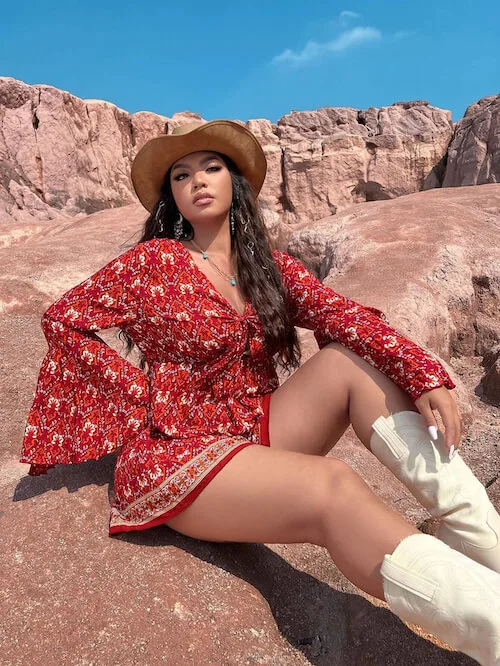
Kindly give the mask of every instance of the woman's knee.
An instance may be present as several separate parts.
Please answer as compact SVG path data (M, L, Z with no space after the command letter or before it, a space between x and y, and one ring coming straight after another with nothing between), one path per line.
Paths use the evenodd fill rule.
M318 543L322 501L322 489L329 485L331 462L325 459L293 452L275 451L269 448L253 445L245 448L230 460L193 502L176 517L167 522L170 527L186 535L209 541L237 541L273 543L294 543L303 542Z
M371 491L360 475L349 465L338 458L330 457L325 459L328 466L328 472L324 475L323 486L323 491L324 499L331 504L333 498L338 506L347 501L354 494L358 494L361 492Z
M338 363L339 367L344 369L342 379L348 395L349 409L349 419L356 433L364 444L371 436L371 425L379 415L387 416L391 413L399 411L418 411L409 395L387 375L367 361L339 343L333 342L325 346L344 359L345 363Z
M375 496L371 489L356 471L346 463L336 458L326 458L327 468L321 487L318 491L319 502L318 507L319 526L322 535L343 518L355 508L359 509L366 502ZM326 540L322 536L323 546Z

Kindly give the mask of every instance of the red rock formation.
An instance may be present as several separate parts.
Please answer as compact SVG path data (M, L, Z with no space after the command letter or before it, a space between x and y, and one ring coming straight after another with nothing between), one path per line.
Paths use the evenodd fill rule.
M247 124L261 140L269 160L269 171L261 197L271 220L278 213L281 222L291 225L319 220L353 203L392 198L422 189L439 186L442 175L442 164L453 130L449 112L432 107L426 102L408 102L378 109L327 108L287 114L274 125L265 120L250 120ZM151 136L170 131L178 124L201 116L187 112L175 115L172 119L145 112L130 114L105 101L82 100L66 92L44 85L30 86L10 78L0 78L0 220L10 217L25 221L31 213L39 220L83 213L124 205L136 201L129 178L130 164L138 149Z
M153 113L140 112L132 115L107 102L91 100L84 101L64 91L46 85L30 86L10 78L0 78L0 220L6 220L8 216L21 220L29 219L26 213L32 213L38 219L53 219L61 214L76 215L135 202L129 177L131 161L139 148L149 137L164 132L168 119Z
M426 102L397 103L380 109L370 108L362 111L352 108L325 108L309 112L292 112L278 121L277 132L283 151L282 203L286 221L293 224L321 219L353 203L390 199L426 188L440 186L440 180L436 172L445 154L453 132L450 112L432 107Z
M500 94L483 98L468 107L463 118L457 123L454 136L449 149L448 160L443 187L471 185L500 182Z
M500 185L484 185L476 188L440 189L419 193L389 201L353 206L321 223L307 227L291 235L288 250L301 258L323 279L342 292L390 313L391 323L405 332L411 333L445 359L464 357L486 357L500 341L500 264L497 238L500 219ZM484 387L485 398L498 400L496 384L492 378Z

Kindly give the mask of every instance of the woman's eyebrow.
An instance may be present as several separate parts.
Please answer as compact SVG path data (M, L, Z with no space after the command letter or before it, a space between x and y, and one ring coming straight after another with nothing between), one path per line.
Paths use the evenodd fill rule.
M217 155L213 155L207 156L201 159L199 164L202 165L205 163L214 159L219 159ZM190 165L189 165L182 163L177 163L172 169L172 171L178 168L190 168Z

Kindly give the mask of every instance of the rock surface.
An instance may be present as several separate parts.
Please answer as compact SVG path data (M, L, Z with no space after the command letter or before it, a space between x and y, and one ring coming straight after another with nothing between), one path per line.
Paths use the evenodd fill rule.
M329 107L308 112L293 112L280 119L277 124L277 132L283 152L282 204L285 221L293 224L321 219L353 203L390 199L422 189L440 186L441 164L453 134L453 126L450 112L433 107L426 102L396 103L390 107L359 109Z
M390 198L441 185L444 160L453 132L450 112L433 107L426 102L407 102L381 108L357 109L328 107L314 111L292 112L273 124L266 120L251 120L246 124L261 140L269 162L269 171L261 197L270 214L279 215L282 222L291 225L318 220L355 203ZM31 86L10 78L0 77L0 222L13 218L20 221L49 220L64 215L88 214L102 209L121 206L136 201L129 175L131 161L146 139L165 132L170 133L176 125L201 116L188 112L177 114L171 119L147 112L131 114L105 101L79 99L67 92L45 85Z
M437 189L401 197L396 200L353 206L319 224L306 227L291 235L287 249L306 263L327 283L344 294L380 308L388 314L392 325L437 353L447 362L453 357L479 356L485 359L500 341L500 256L498 245L500 226L500 185L484 185L472 188ZM483 386L484 397L494 399L488 392L488 385Z
M2 583L2 660L7 666L49 663L82 665L189 664L235 665L244 664L347 666L412 663L416 666L472 666L472 660L432 643L403 625L380 603L361 595L338 571L323 548L305 544L282 545L212 544L185 538L164 527L110 539L107 530L114 456L74 466L59 466L44 477L27 477L27 466L18 463L22 435L45 345L40 326L40 314L61 293L89 275L138 239L145 212L139 205L95 213L89 217L28 224L19 221L1 225L3 279L0 286L0 334L5 342L0 380L5 416L0 423L0 514L3 545L0 572ZM395 326L446 359L458 385L461 408L467 418L463 454L500 508L498 411L474 394L484 372L480 362L497 330L488 310L492 291L474 292L474 275L496 279L489 258L493 252L492 235L500 213L500 186L428 191L392 201L359 204L334 220L291 238L290 248L320 273L334 289L367 304L381 307ZM387 502L429 532L435 527L405 489L360 446L349 429L331 454L347 460ZM112 330L101 336L118 349L123 349ZM479 320L483 322L483 334L474 328Z
M486 369L486 373L482 379L482 394L493 404L500 407L500 345L495 345L485 356L483 360L483 365Z
M468 107L464 116L456 125L454 137L449 148L448 159L443 187L473 185L500 182L500 94L486 97Z
M130 181L130 164L137 151L147 139L165 131L168 119L153 113L141 112L132 115L105 101L82 100L64 91L47 85L30 86L10 78L0 77L0 221L6 221L8 215L18 220L29 220L28 212L38 219L52 219L63 213L73 215L119 206L136 201Z

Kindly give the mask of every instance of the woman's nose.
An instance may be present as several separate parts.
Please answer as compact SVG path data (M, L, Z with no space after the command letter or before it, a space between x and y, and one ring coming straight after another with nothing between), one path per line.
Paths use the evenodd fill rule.
M194 173L193 179L192 181L195 188L198 188L206 184L205 172L203 171L198 171Z

